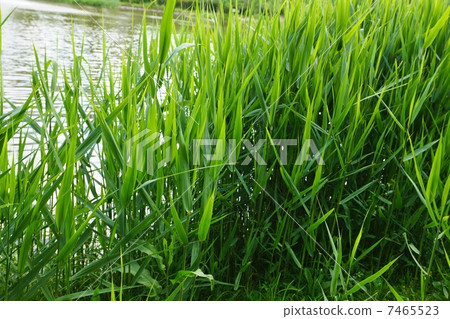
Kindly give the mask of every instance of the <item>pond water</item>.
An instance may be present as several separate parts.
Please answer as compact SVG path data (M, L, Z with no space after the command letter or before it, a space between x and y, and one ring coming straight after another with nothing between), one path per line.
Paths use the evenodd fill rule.
M33 45L35 46L42 63L45 53L48 59L56 60L60 66L64 65L68 66L72 64L72 33L77 49L78 53L84 38L84 48L83 55L88 62L94 74L100 69L102 61L102 23L104 24L106 44L112 64L119 65L123 50L127 49L132 41L136 42L139 36L143 10L123 7L111 8L104 8L74 5L57 2L33 0L0 0L3 19L15 8L15 10L3 26L2 35L2 54L3 76L5 97L19 105L28 98L30 91L31 70L35 64ZM148 27L148 32L156 31L159 27L161 12L150 12L147 19Z
M103 28L108 56L114 71L120 71L122 55L127 55L127 50L132 43L137 44L140 35L143 12L141 8L122 7L110 8L104 8L56 2L49 0L0 0L2 15L2 20L12 12L2 28L2 60L4 97L17 107L21 107L30 95L31 89L31 73L36 64L34 52L35 47L41 64L46 56L48 60L57 61L59 68L58 86L61 87L63 67L66 66L66 71L73 63L73 52L72 37L75 44L77 56L79 55L83 43L83 56L89 65L94 81L99 77L103 59ZM147 11L147 32L149 36L156 35L159 30L162 15L162 11ZM25 143L25 154L29 154L39 146L33 141L34 131L24 128L29 137ZM9 141L8 152L11 158L13 154L17 154L20 134L18 133ZM4 103L4 113L11 111L11 107L8 103ZM91 160L97 165L99 159L95 154ZM58 137L58 143L64 142L64 134ZM61 101L56 100L56 107L61 108ZM38 117L37 110L33 110L33 117ZM177 23L183 23L183 19L179 19ZM61 117L64 122L64 109ZM161 90L161 98L165 95ZM41 123L39 117L36 122ZM83 97L81 103L84 104Z

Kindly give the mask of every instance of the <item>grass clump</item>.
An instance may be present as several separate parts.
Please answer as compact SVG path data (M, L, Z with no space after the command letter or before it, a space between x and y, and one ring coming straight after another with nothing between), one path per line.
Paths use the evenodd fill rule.
M186 9L186 10L198 8L214 10L218 10L222 7L225 13L232 12L233 10L247 14L251 11L253 14L265 12L266 10L277 11L282 4L283 0L234 0L230 1L214 0L179 0L176 4L176 9ZM152 8L162 8L166 5L166 0L124 0L120 2L125 5L139 6L148 5Z
M60 70L56 62L36 59L31 95L23 105L11 105L11 111L0 115L0 298L10 300L46 299L51 300L106 299L117 300L282 299L287 300L448 299L450 235L449 231L450 149L449 108L450 38L448 1L298 1L286 1L279 10L255 19L219 11L204 13L193 11L191 23L174 30L172 16L176 1L168 1L158 38L147 36L144 20L140 46L124 52L120 73L115 73L109 62L105 45L100 79L94 80L79 48L75 48L71 70ZM295 139L299 145L313 139L326 165L319 165L313 160L295 165L299 149L288 147L285 164L279 154L276 139ZM202 154L234 154L238 165L230 165L228 160L200 158L200 165L194 165L195 139L237 140L236 149L221 145L201 148ZM169 141L150 153L126 142L143 132L168 137ZM256 145L259 139L267 140L257 151L267 165L241 165L251 153L244 145L243 138ZM12 136L18 136L19 151L12 157L7 154ZM31 141L40 147L27 154L25 144ZM158 168L148 163L159 163L169 155L169 160ZM61 73L64 81L61 88L56 83Z

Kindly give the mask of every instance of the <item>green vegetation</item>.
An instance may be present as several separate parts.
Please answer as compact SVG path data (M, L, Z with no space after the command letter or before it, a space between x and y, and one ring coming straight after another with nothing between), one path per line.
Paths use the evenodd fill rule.
M120 4L120 0L73 0L58 0L56 1L71 3L83 5L99 6L108 7L114 7L119 5Z
M100 80L94 80L81 48L74 48L73 65L68 71L36 54L36 67L31 75L33 91L24 105L14 105L2 97L12 110L0 116L0 299L80 300L91 299L122 300L219 300L252 299L287 300L448 299L450 256L449 194L450 188L450 62L449 1L389 0L286 1L279 10L260 17L230 15L193 11L191 24L183 24L174 32L172 15L176 1L168 0L158 37L147 36L144 18L140 45L124 53L121 72L114 73L105 46ZM193 165L194 138L236 139L235 157L240 164L250 153L241 141L245 138L256 144L258 140L297 139L300 146L310 138L316 143L326 165L310 161L295 166L299 149L291 146L287 150L287 165L281 165L280 148L267 142L257 151L268 165L229 165L228 160L202 158L201 166ZM127 141L145 130L172 138L153 153L142 152L136 143L130 148ZM158 164L170 150L172 156L166 166L143 173L138 167L143 154ZM203 154L231 152L223 144ZM38 149L27 154L25 144L34 143ZM19 149L14 155L10 152L12 136ZM63 74L65 84L58 88L56 79Z
M251 9L253 13L260 12L267 10L276 10L283 2L283 0L259 0L255 1L251 0L234 0L230 1L214 0L179 0L176 4L176 9L186 9L199 8L215 10L219 10L222 6L225 12L229 12L233 7L238 9L238 11L243 12ZM166 4L167 0L75 0L56 0L61 1L96 6L118 6L119 4L140 7L145 6L151 9L163 9Z

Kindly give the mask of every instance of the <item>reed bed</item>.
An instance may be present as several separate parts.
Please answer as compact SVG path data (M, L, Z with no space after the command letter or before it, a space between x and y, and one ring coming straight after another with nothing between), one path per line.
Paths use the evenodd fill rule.
M285 1L278 11L254 16L192 10L190 23L174 29L174 0L168 0L158 36L147 34L145 16L139 45L123 52L122 66L110 65L105 43L101 76L95 80L81 48L74 45L73 63L69 69L36 54L36 65L30 77L32 90L26 102L16 106L1 95L2 111L0 119L0 296L2 300L411 300L448 299L450 238L449 212L450 168L450 62L449 1L390 0ZM313 159L296 164L299 149L291 146L286 151L287 164L273 141L292 138L302 145L309 140L314 141L325 165L320 165ZM143 132L171 138L162 148L160 138L146 146L157 146L152 153L143 152L138 143L128 142ZM235 147L224 145L196 148L195 139L237 140ZM261 139L267 140L257 151L267 165L260 165L243 142L244 138L254 145ZM158 169L147 163L160 163L169 153L170 159ZM24 146L31 141L38 147L28 152ZM200 163L195 163L192 155L200 149ZM206 154L225 155L208 161ZM13 136L19 149L11 153ZM253 159L248 166L242 163L248 155ZM236 163L226 160L232 154Z

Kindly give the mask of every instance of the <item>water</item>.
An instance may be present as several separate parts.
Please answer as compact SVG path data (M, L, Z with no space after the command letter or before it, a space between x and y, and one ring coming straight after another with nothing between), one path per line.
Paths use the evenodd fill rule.
M72 36L76 49L76 54L79 55L83 45L83 56L87 61L95 81L98 77L101 69L103 58L103 24L108 57L114 69L120 72L122 55L126 55L127 49L133 44L138 43L143 12L139 7L134 9L125 7L107 8L74 5L46 0L0 0L3 19L14 10L2 28L2 59L4 92L5 98L17 107L21 106L29 96L31 91L31 75L33 68L36 64L34 52L34 46L42 63L46 55L48 60L57 61L60 70L58 86L62 86L62 71L65 65L67 70L73 63L73 53ZM159 29L162 11L147 12L147 32L149 36L156 35ZM24 128L29 137L25 145L25 154L29 154L39 146L33 140L34 132ZM8 148L10 158L17 153L19 143L18 134L10 140ZM4 103L4 112L11 111L11 105ZM98 158L95 154L91 159L96 166L99 164ZM61 109L61 101L57 99L56 104L57 109ZM59 144L64 141L64 135L60 135L58 139ZM36 109L32 114L35 119L38 115ZM64 109L61 116L64 123ZM40 125L40 118L35 121Z
M35 63L33 44L35 47L42 62L46 53L48 59L56 60L60 66L71 66L73 58L71 38L72 33L79 54L84 36L84 48L83 55L89 63L95 78L95 73L100 70L102 59L102 15L104 20L104 28L106 36L106 43L110 58L113 65L119 66L123 50L127 49L132 42L137 42L141 26L142 10L121 7L115 8L103 8L73 5L49 1L29 0L0 0L3 19L11 10L16 9L3 26L3 36L2 57L5 97L18 106L26 100L30 92L31 71ZM148 21L149 35L159 27L160 12L150 14Z

